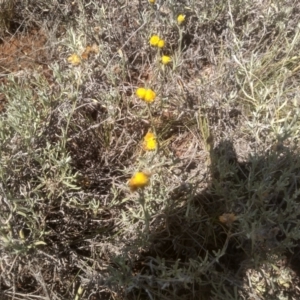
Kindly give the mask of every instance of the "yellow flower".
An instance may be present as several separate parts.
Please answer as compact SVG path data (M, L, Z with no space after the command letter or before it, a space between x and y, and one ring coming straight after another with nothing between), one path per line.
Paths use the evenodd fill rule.
M231 226L233 222L237 220L237 216L233 213L224 213L220 216L219 217L219 221L224 224L228 226Z
M87 60L89 57L91 53L96 54L100 53L99 52L99 47L95 44L91 45L93 46L87 46L84 51L81 55L81 57L83 60Z
M165 65L171 62L172 60L170 56L164 55L161 57L161 62Z
M159 39L161 38L157 35L152 35L149 41L149 42L151 46L155 46L159 48L163 48L165 44L165 41L163 39Z
M144 188L145 186L149 185L149 179L150 175L144 172L136 172L132 177L129 182L129 186L131 191L135 191L140 188Z
M153 35L153 37L152 35L149 41L149 42L151 46L157 46L160 40L159 36L155 35Z
M153 102L156 96L156 94L152 89L138 88L136 91L136 93L137 97L145 101L146 102L150 103Z
M185 20L185 15L181 14L179 14L177 18L177 22L180 26Z
M162 48L164 47L165 43L166 42L162 39L160 39L157 44L157 47Z
M157 143L155 135L151 132L149 132L145 135L143 145L144 150L149 151L151 151L156 150L157 146Z
M149 3L154 4L156 1L157 0L149 0Z
M139 88L136 90L136 94L138 98L143 99L145 98L146 90L145 88Z
M81 63L81 59L77 54L73 54L67 58L67 61L71 64L75 66L79 65Z
M156 94L153 90L149 89L147 89L145 95L143 99L144 101L149 103L153 102L156 96Z

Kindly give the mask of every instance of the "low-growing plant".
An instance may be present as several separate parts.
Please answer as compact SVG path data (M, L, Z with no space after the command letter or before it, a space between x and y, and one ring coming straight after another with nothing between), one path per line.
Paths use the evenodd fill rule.
M17 30L12 34L17 38L39 28L47 38L43 50L50 59L46 62L35 58L23 47L16 66L0 74L0 295L9 299L239 299L297 299L300 274L297 255L299 248L299 172L300 168L298 140L299 114L297 90L299 83L299 5L292 1L273 1L266 3L259 1L108 1L78 1L68 2L26 0L14 2L15 16L5 14L5 43L0 44L0 52L17 51L8 29L11 18ZM32 65L20 69L21 59L32 59Z

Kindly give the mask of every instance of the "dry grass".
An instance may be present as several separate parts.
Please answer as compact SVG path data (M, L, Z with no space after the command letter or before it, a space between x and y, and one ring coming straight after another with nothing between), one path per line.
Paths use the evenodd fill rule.
M216 1L168 0L152 5L146 1L28 1L16 1L14 12L5 22L5 28L0 47L0 237L0 290L2 299L235 299L298 299L300 270L298 266L300 201L298 189L300 169L298 140L299 130L299 28L300 5L294 0L245 1L233 0ZM127 182L136 171L151 172L150 185L141 190L131 193ZM146 86L157 93L155 101L149 105L135 97L136 88ZM159 146L155 152L143 151L142 139L149 130L156 134ZM75 67L67 61L74 53L80 58L88 46L94 46L93 51ZM155 33L167 42L162 50L149 46L149 39ZM161 65L161 54L172 56L172 64ZM185 22L179 26L176 21L178 14L185 14Z

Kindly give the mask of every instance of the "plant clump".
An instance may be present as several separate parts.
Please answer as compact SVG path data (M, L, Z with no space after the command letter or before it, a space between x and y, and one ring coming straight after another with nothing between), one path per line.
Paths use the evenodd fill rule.
M300 56L300 36L299 32L300 6L294 1L216 1L100 1L60 1L50 0L0 1L0 9L3 3L13 3L13 13L0 14L0 254L0 296L4 299L138 299L165 300L295 299L299 299L300 269L299 257L300 183L299 135L300 117L298 93Z

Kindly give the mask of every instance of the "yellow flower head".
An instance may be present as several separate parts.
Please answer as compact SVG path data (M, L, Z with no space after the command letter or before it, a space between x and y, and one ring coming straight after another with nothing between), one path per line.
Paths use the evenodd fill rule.
M156 0L149 0L149 3L154 4L155 4Z
M144 138L143 145L144 150L149 151L153 151L157 149L157 143L155 135L152 132L148 132L145 136Z
M171 62L172 60L170 56L164 55L161 57L161 60L162 64L166 65L167 64Z
M158 49L159 48L163 48L165 45L165 41L162 39L160 39L157 44Z
M237 220L237 216L233 213L225 213L220 216L219 217L219 221L224 224L228 226L231 226L233 222Z
M98 48L97 44L93 44L92 46L87 46L84 51L81 55L81 57L83 60L87 60L90 56L90 54L98 54L99 52L99 46Z
M180 26L185 20L185 18L186 16L182 14L179 14L177 18L177 22Z
M138 98L143 99L144 99L146 93L146 89L144 88L139 88L136 90L136 94Z
M129 182L129 186L131 191L135 191L140 188L144 188L145 186L149 185L149 179L150 175L144 172L136 172L132 177Z
M155 35L153 35L153 37L152 35L149 41L149 42L151 46L157 46L160 40L159 36Z
M71 64L75 66L79 65L81 63L81 59L78 55L74 53L75 54L73 54L67 58L67 61Z
M151 89L147 89L145 95L143 99L144 101L149 103L153 102L156 96L156 93Z

